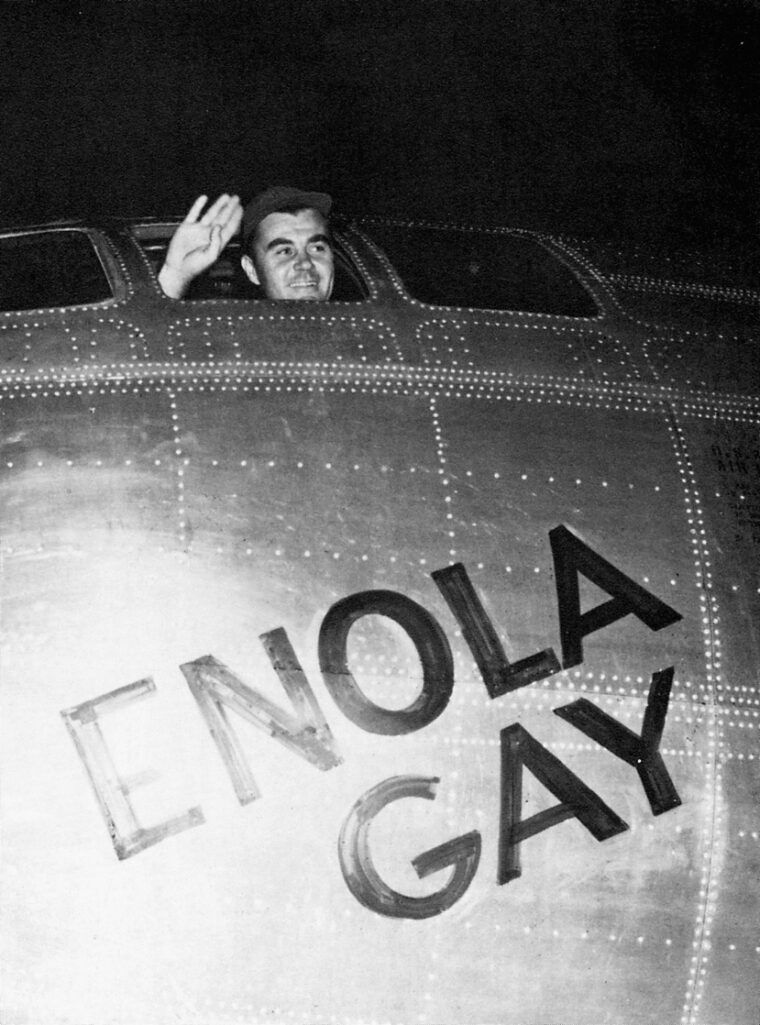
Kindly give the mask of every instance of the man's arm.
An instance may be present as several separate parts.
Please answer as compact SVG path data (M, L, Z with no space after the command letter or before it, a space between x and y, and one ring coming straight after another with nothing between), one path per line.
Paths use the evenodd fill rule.
M205 271L216 261L223 249L238 229L242 218L242 206L238 196L222 194L200 218L200 214L208 198L204 194L197 199L171 239L164 263L158 275L159 284L167 296L178 299L183 297L194 278Z

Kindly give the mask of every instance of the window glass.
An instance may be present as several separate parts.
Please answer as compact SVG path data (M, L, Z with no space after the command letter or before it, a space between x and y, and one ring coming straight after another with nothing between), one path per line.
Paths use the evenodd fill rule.
M398 271L410 295L422 302L437 305L532 312L578 317L597 317L599 310L594 299L566 265L532 239L515 235L373 223L367 230L384 250Z
M82 231L58 231L4 236L0 238L0 309L7 311L93 303L112 298L112 291L102 265L91 241Z

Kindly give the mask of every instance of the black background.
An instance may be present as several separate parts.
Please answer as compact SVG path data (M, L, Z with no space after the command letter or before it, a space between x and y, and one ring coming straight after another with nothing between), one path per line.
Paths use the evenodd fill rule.
M0 217L6 225L69 217L174 215L182 213L200 192L237 191L245 199L264 186L278 182L325 188L347 212L507 224L594 236L747 243L760 235L760 166L757 129L760 70L760 7L750 0L250 0L224 3L2 3L2 137Z

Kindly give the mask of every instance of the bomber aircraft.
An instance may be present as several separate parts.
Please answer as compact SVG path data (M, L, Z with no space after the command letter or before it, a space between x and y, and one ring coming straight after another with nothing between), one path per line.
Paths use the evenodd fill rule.
M715 1025L756 1022L760 1005L760 560L760 291L743 267L515 229L364 218L336 225L336 287L330 303L272 303L245 290L234 243L183 301L163 296L155 277L176 221L65 223L0 231L2 617L0 746L2 1022L80 1025L380 1025Z

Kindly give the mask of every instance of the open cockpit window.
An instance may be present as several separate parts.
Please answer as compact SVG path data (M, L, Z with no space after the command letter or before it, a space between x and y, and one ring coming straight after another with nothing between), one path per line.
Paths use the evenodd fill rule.
M92 241L85 232L72 229L0 235L0 310L8 311L75 306L96 303L111 299L113 293L102 264Z
M188 293L182 301L194 301L212 299L255 300L264 298L261 290L251 283L244 273L240 264L241 248L240 239L236 238L230 241L214 265L207 271L194 280ZM339 238L334 238L335 276L331 302L359 302L368 299L368 290L361 276L342 247ZM138 225L133 228L133 233L157 275L162 267L169 242L177 225Z
M384 250L399 273L409 294L425 304L470 308L525 312L587 318L599 316L600 311L593 297L565 264L532 238L516 234L378 222L367 225L368 233Z

